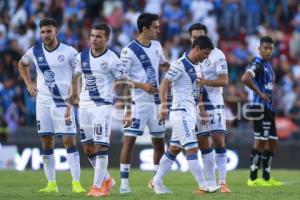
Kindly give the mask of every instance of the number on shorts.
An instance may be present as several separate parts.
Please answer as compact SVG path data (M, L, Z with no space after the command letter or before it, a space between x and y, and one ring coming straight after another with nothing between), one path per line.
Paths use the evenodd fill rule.
M101 124L94 124L94 134L101 135L102 135L102 128Z
M215 115L214 114L210 114L211 121L210 122L211 124L215 124L215 120L214 117ZM219 115L218 119L218 123L221 123L221 119L222 119L221 113L217 113L218 117Z

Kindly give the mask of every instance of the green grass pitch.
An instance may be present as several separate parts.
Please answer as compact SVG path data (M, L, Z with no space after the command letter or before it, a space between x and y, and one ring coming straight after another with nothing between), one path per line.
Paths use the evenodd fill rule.
M286 185L278 187L249 187L245 185L248 175L248 170L236 170L228 173L228 183L233 193L227 194L216 193L197 196L191 193L196 189L196 183L189 172L185 173L177 172L172 172L167 175L165 179L165 183L173 192L173 194L159 195L155 195L152 191L147 188L147 184L153 174L152 172L144 172L137 170L132 170L130 174L130 181L133 192L131 194L119 195L119 172L116 168L109 171L117 181L117 185L113 188L110 196L104 198L108 200L112 199L117 200L142 200L146 199L161 200L179 200L192 199L215 200L300 200L300 171L292 170L273 170L272 175L277 179L283 181ZM41 188L45 186L46 182L45 176L43 171L28 171L20 172L8 170L0 170L0 200L58 200L95 199L86 197L86 194L75 194L71 193L71 179L69 171L57 172L57 181L60 192L57 194L44 194L36 192ZM88 190L92 183L93 170L89 169L83 169L81 176L81 183Z

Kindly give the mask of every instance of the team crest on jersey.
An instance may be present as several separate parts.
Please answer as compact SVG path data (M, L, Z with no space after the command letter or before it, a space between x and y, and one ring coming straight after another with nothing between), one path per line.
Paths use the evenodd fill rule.
M50 70L46 70L43 75L44 75L45 82L45 86L46 84L47 86L52 88L53 86L54 88L55 83L54 85L55 81L55 76L54 72L53 72Z
M209 67L211 65L211 61L209 59L205 59L203 62L204 67Z
M100 69L105 70L108 68L108 63L104 62L100 65Z
M64 55L59 55L57 58L58 61L60 62L64 62L65 58Z

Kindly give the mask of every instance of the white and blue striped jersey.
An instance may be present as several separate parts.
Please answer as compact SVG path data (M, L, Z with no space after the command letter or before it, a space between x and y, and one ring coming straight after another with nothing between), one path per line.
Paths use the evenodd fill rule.
M195 109L196 102L195 99L199 98L200 91L200 87L196 83L196 79L201 76L201 70L199 64L192 63L186 55L184 55L179 59L172 63L170 68L166 74L165 79L172 81L172 93L173 97L171 110L183 110L190 111Z
M117 55L112 51L108 49L101 55L95 57L91 52L91 48L83 50L80 54L77 55L76 62L75 74L82 73L82 88L81 90L79 106L83 108L108 104L113 104L113 100L114 92L113 92L115 81L126 78L126 73L125 66L121 62Z
M228 74L228 69L226 59L224 54L220 49L216 48L214 48L209 55L207 59L200 63L202 74L204 78L204 79L213 80L217 79L219 75L224 74ZM205 103L206 106L213 107L220 107L218 106L224 107L224 102L222 94L223 94L223 89L222 87L218 87L204 86L205 89L207 94L204 94L208 96L206 97L208 98L204 97ZM212 104L210 105L207 104Z
M161 44L157 41L152 40L149 46L145 46L141 44L136 40L132 40L127 46L122 49L121 56L121 61L126 67L129 81L130 80L141 83L149 83L158 88L159 86L159 74L158 76L159 69L159 65L166 63ZM159 97L157 93L153 95L148 93L141 89L136 88L131 90L132 97L134 102L152 102L159 103Z
M21 60L24 64L28 65L32 63L36 66L37 76L37 87L38 91L37 96L37 103L48 105L65 106L66 104L65 100L68 96L68 91L70 87L73 73L75 66L75 59L78 52L72 47L68 45L61 43L56 48L51 51L49 51L45 48L43 43L40 43L26 51Z

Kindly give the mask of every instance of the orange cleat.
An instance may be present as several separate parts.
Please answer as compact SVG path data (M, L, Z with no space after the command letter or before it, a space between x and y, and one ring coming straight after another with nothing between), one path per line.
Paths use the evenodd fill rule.
M230 193L231 191L227 185L223 183L221 184L220 185L220 192L223 193Z
M207 190L202 188L199 188L193 192L194 194L201 195L208 193L208 191Z
M107 180L103 181L100 191L100 196L105 197L103 196L108 196L110 193L111 188L116 184L115 180L111 177L110 176Z
M100 197L101 195L100 188L98 188L95 186L93 186L90 190L87 195L89 197Z

